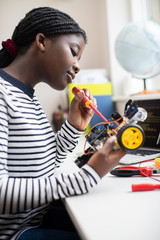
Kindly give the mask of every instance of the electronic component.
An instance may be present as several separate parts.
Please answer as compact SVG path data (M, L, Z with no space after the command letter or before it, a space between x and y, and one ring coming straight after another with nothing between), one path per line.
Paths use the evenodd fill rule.
M128 151L132 150L132 151L142 147L144 142L145 136L143 129L137 124L138 120L143 122L147 118L147 114L146 110L137 106L136 101L132 101L131 98L125 105L124 114L122 117L118 112L114 112L109 120L105 119L105 122L100 123L91 128L90 132L86 136L86 142L90 145L88 149L83 153L85 154L78 158L75 162L79 167L83 166L95 152L101 149L104 143L108 138L112 136L116 136L115 148L122 148ZM86 95L82 100L86 107L93 107L92 102ZM80 89L75 86L72 91L75 95L84 90ZM96 113L101 116L103 120L104 118L102 114L96 109Z

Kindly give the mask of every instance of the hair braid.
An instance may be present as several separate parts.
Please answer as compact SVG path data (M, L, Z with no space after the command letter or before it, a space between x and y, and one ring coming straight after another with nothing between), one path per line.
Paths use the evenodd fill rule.
M25 16L19 23L16 27L13 33L12 38L12 39L15 44L17 49L17 53L21 53L25 52L25 51L35 39L35 38L38 33L42 33L47 37L52 37L70 33L81 34L83 37L86 44L87 40L87 39L85 31L76 23L74 19L69 16L69 15L56 9L49 7L40 7L32 10L25 15ZM0 51L0 67L4 67L10 64L13 60L4 47Z

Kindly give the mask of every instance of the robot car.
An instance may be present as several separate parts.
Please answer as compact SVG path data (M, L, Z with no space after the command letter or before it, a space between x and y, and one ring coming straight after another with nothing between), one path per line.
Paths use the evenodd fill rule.
M95 152L102 148L103 145L106 140L110 137L114 135L116 138L115 149L117 148L121 148L126 150L127 151L133 151L143 146L144 140L145 140L145 136L144 131L141 126L137 124L139 120L140 121L143 122L147 118L147 114L146 110L140 107L138 107L136 101L129 100L126 104L125 107L123 116L122 116L117 112L113 113L111 118L106 122L100 123L91 128L89 132L85 137L86 137L86 141L89 146L84 152L82 156L77 158L75 162L79 167L82 167L89 159Z

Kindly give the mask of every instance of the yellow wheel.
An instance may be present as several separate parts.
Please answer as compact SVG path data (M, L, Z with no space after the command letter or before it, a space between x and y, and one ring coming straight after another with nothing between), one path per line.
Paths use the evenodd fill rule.
M119 143L120 147L128 151L129 150L133 150L137 149L143 145L145 136L144 133L143 129L138 125L126 124L120 129L117 135L118 145Z

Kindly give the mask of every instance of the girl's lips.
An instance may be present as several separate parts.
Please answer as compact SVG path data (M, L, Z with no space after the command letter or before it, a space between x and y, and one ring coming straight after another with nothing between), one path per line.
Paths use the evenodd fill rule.
M68 80L70 84L72 82L75 77L75 74L71 72L67 72L67 75L69 80Z

